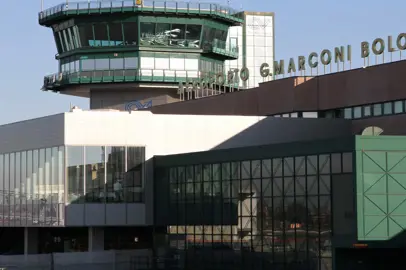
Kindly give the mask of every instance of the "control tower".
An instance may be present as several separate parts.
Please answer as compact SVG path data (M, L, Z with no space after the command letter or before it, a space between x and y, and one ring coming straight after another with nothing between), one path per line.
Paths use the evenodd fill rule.
M52 75L45 76L42 90L90 98L90 109L111 108L122 110L127 109L129 103L135 109L178 101L179 97L178 92L179 84L200 78L207 72L225 73L225 61L238 59L238 46L228 38L228 28L243 24L244 14L230 8L211 3L127 0L93 1L86 1L80 2L67 2L39 12L39 24L52 29L58 53L54 56L59 63L59 70Z

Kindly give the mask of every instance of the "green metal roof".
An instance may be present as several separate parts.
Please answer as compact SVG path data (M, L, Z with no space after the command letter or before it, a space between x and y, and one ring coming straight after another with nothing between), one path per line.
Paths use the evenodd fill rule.
M215 3L178 2L172 1L150 1L152 0L142 1L142 5L137 5L135 0L112 0L108 1L93 1L71 2L61 4L47 9L38 13L40 25L48 25L52 24L54 20L59 20L64 17L69 16L102 14L121 13L157 13L181 15L210 16L217 19L228 21L232 23L243 23L243 13L229 7L225 7Z

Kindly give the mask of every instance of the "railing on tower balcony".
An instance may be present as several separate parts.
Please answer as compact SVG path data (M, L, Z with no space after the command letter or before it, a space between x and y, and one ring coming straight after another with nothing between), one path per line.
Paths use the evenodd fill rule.
M82 71L66 73L60 73L49 75L44 77L44 81L43 90L47 90L57 88L62 85L73 84L104 83L119 82L170 82L174 83L190 81L190 80L198 78L202 76L202 72L198 71L167 70L149 69L118 69L116 70L104 70Z
M121 12L129 12L133 11L148 12L160 12L181 14L212 15L238 22L243 22L243 16L240 11L214 3L183 2L165 1L154 1L148 0L140 1L142 4L137 4L138 1L134 0L120 0L100 1L96 1L73 2L64 3L40 12L38 16L40 22L51 17L67 14L73 15L86 14Z

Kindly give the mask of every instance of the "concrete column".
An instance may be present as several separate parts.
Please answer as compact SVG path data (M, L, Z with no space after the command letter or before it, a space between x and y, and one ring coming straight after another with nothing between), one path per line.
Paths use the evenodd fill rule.
M39 238L39 229L37 228L31 228L25 227L24 230L24 253L25 255L32 254L38 254Z
M103 251L104 249L104 230L103 228L89 227L88 230L88 248L89 252L98 251Z

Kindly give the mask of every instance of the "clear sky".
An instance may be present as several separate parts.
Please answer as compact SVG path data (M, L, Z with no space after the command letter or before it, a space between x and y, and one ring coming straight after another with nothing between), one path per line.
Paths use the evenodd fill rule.
M249 11L270 11L275 12L275 29L276 59L286 59L300 55L307 55L311 52L321 52L322 48L332 49L336 46L351 44L353 48L353 60L359 60L359 43L364 40L372 42L374 38L381 37L385 39L389 35L397 36L400 32L406 32L405 20L406 0L382 1L374 0L265 0L235 1L231 0L231 6L239 9L244 2L243 9ZM40 8L40 0L4 0L1 5L3 11L0 17L2 62L0 66L1 89L0 112L0 124L44 116L69 110L69 103L88 109L88 100L69 96L40 91L43 81L43 76L57 71L57 62L54 58L56 50L51 30L38 25L38 12ZM66 0L44 0L46 7L50 7Z

